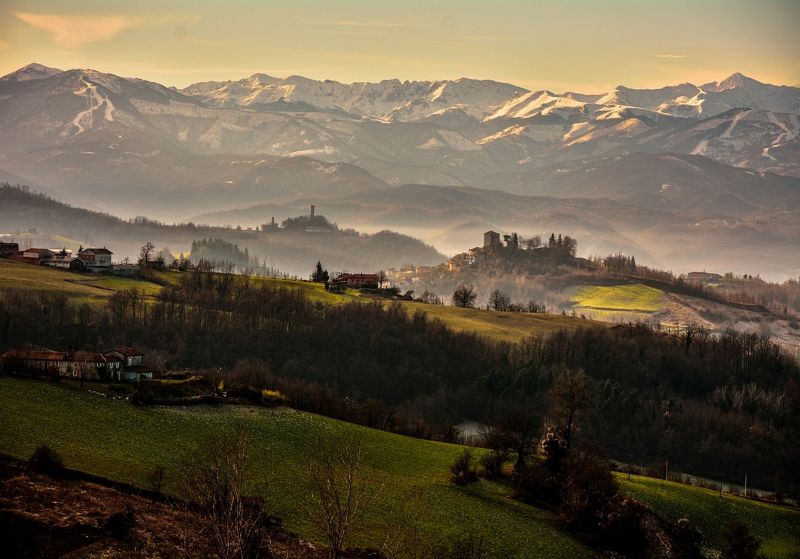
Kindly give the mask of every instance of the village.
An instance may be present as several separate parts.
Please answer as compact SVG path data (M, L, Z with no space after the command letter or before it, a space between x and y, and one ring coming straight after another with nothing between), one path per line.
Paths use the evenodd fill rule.
M0 355L0 370L5 373L51 380L62 378L70 378L82 381L141 382L153 381L155 371L143 364L144 353L135 347L120 347L104 352L98 352L78 350L57 351L47 350L11 349Z

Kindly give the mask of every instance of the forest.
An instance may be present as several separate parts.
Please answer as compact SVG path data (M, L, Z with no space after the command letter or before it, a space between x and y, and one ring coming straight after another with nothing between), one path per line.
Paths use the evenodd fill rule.
M532 336L519 343L495 343L474 334L455 332L421 310L409 315L401 305L378 301L329 304L311 301L298 291L257 282L244 276L196 271L182 273L151 300L134 290L115 292L105 308L76 303L57 293L7 290L0 293L0 350L31 344L50 348L67 347L103 350L116 345L136 345L146 350L150 362L169 369L188 368L222 377L228 387L280 389L293 406L387 430L440 440L457 440L456 424L469 419L506 433L510 448L526 454L552 424L548 417L553 382L565 372L586 374L588 395L574 414L573 438L598 445L618 461L647 466L669 462L671 469L738 483L747 473L753 486L797 497L800 484L796 464L800 459L800 368L794 358L763 336L730 332L718 336L701 329L689 329L681 335L664 334L639 326L587 327L546 336Z

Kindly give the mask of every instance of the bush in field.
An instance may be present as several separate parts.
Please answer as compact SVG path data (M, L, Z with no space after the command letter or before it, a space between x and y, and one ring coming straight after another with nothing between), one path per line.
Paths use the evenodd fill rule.
M508 453L503 450L494 450L484 455L480 458L480 462L484 469L484 475L488 478L494 478L502 475L502 468L504 464L508 459Z
M564 459L560 475L561 483L561 518L568 526L578 529L584 529L591 526L597 513L607 509L609 501L618 491L618 485L612 474L609 462L603 457L589 449L571 449Z
M163 485L166 475L166 471L164 467L160 465L156 465L153 470L149 473L148 478L149 485L151 490L156 493L161 493Z
M135 524L135 515L132 510L116 511L108 516L105 522L104 527L105 531L112 537L118 539L127 539L131 536L131 531Z
M760 540L754 536L746 525L733 521L727 528L724 534L724 541L721 547L720 559L755 559L760 557L759 550L761 546Z
M700 559L702 555L700 547L703 539L703 536L699 529L695 526L686 518L681 518L675 524L673 528L674 541L675 545L673 551L675 559Z
M465 449L462 454L458 456L450 467L452 481L459 485L463 485L477 481L477 472L474 463L474 458L471 450Z
M46 445L39 445L34 451L29 459L27 464L29 470L36 472L48 474L56 473L64 467L63 461L60 455L55 451Z

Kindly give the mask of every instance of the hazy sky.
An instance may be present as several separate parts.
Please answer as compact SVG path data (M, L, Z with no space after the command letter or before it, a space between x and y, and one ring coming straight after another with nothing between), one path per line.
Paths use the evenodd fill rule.
M0 75L33 61L63 69L80 67L145 78L168 85L184 86L195 81L242 78L258 71L278 76L296 75L347 82L392 78L429 80L467 76L505 81L532 88L563 90L601 91L619 84L643 88L687 81L698 83L721 79L737 71L770 83L800 84L800 0L540 0L446 1L430 0L312 1L244 0L183 2L113 0L27 1L0 0Z

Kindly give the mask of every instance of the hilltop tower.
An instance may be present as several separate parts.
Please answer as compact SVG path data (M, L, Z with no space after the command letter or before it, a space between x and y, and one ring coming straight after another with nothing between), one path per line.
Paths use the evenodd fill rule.
M502 246L499 233L498 233L491 230L484 233L484 245L483 245L485 249L491 249L497 247Z
M315 205L313 204L311 204L310 209L310 216L311 218L315 217Z

